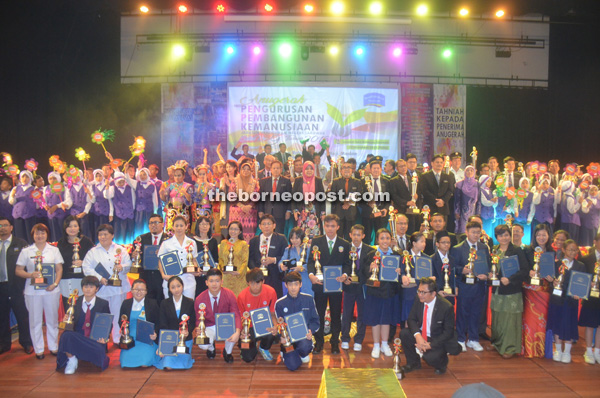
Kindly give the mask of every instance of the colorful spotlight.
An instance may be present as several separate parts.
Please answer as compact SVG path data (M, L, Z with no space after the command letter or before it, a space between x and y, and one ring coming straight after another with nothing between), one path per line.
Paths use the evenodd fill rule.
M345 7L343 2L339 1L336 1L332 3L331 8L331 12L335 14L339 14L343 13Z
M224 4L221 3L216 6L216 11L220 13L224 13L226 10L225 4Z
M428 7L426 4L422 4L418 6L416 10L417 15L421 16L425 16L428 12Z
M339 54L339 47L337 46L331 46L329 49L329 54L335 56Z
M149 7L145 6L147 5L142 5L140 8L140 12L144 13L144 14L149 12Z
M374 15L378 15L382 13L383 9L383 6L381 2L377 1L372 3L371 3L369 7L369 12Z
M266 3L264 6L265 11L268 12L272 12L274 8L270 3Z
M451 58L452 54L452 50L448 48L447 48L443 50L442 54L443 58L447 59Z
M469 12L470 11L466 8L461 8L459 11L459 15L463 17L464 17L468 16Z
M357 47L356 47L355 51L355 55L360 56L364 55L365 50L364 47L360 46L359 46Z
M306 4L304 7L305 12L310 13L312 13L314 10L314 6L311 4Z
M261 52L262 51L260 46L254 46L252 51L254 55L259 55Z
M501 9L499 10L497 10L495 14L496 17L501 18L505 15L505 11Z
M290 44L288 43L282 43L279 47L279 52L282 57L286 58L290 57L290 56L292 52L292 48Z
M173 59L180 59L184 57L186 53L185 47L183 45L179 44L175 44L172 48L172 55Z
M188 12L188 7L184 4L180 4L178 7L178 11L181 13L185 13Z
M400 47L394 47L392 53L392 54L395 58L399 58L402 54L402 48Z
M228 55L231 55L235 53L235 49L232 45L228 45L225 50Z

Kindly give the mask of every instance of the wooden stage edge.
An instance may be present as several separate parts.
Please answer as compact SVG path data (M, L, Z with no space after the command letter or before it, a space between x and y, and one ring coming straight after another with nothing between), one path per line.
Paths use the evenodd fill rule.
M234 364L226 364L220 355L210 361L201 350L194 346L193 356L196 361L192 369L180 371L162 371L151 368L122 370L119 363L119 350L110 345L109 354L111 361L109 368L103 372L90 364L82 362L75 375L68 376L56 371L55 357L46 352L46 358L38 361L34 355L26 355L16 341L11 352L0 355L0 397L78 397L82 398L107 397L316 397L324 368L392 368L392 358L372 359L370 355L372 347L371 332L367 329L367 338L360 353L348 350L338 355L330 355L330 346L326 343L323 354L311 355L311 362L295 372L288 371L278 356L274 362L267 362L259 355L254 362L247 364L241 360L238 348L234 350ZM477 353L471 350L456 357L451 357L447 373L441 376L434 375L433 369L424 364L422 369L408 374L401 384L407 397L450 397L460 386L483 381L509 397L548 397L600 397L600 364L591 365L584 363L585 340L580 329L581 340L572 349L573 362L569 364L558 363L548 359L528 359L520 357L506 360L494 352L485 351ZM271 351L275 357L278 347L273 346ZM216 344L219 352L224 345Z

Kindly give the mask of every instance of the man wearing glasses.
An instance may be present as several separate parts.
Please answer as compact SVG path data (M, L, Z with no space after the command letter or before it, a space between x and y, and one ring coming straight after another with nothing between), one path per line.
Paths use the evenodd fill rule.
M156 268L148 269L146 267L148 263L144 263L143 258L145 247L152 245L157 246L156 250L158 250L163 241L169 238L163 233L164 227L163 217L157 214L152 214L149 219L149 232L141 235L139 237L141 244L140 252L141 258L141 263L144 267L139 277L146 281L148 290L147 297L156 300L159 306L164 297L162 284L163 280L158 269L158 260L155 258Z
M448 361L448 355L458 355L461 351L454 328L454 313L453 306L445 299L437 294L437 285L435 280L431 278L421 278L417 292L419 300L415 300L408 319L408 328L402 330L400 335L407 363L403 368L405 374L421 368L421 357L429 365L435 369L435 374L440 375L446 372Z

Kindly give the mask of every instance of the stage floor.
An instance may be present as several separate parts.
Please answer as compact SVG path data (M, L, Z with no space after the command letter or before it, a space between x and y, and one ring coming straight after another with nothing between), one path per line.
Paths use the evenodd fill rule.
M316 397L324 368L384 368L392 366L392 358L371 359L372 340L367 329L367 339L360 354L350 350L337 355L330 355L330 346L326 343L324 353L312 356L311 363L295 372L289 372L278 357L276 362L268 363L259 356L253 363L247 364L240 359L238 348L234 350L235 363L227 365L220 356L213 360L207 359L204 352L195 347L193 353L196 362L192 369L180 371L161 371L154 368L122 370L119 364L119 350L111 347L109 351L111 362L108 370L101 372L91 364L81 362L76 375L68 376L55 371L55 358L47 352L45 360L37 360L34 355L26 355L18 343L13 343L13 350L0 356L0 397L78 397L83 398L104 397ZM450 397L455 390L466 384L484 382L499 390L508 397L561 397L600 397L600 365L587 365L583 361L584 339L573 347L573 362L569 364L556 363L548 359L531 359L517 358L505 360L493 352L476 353L471 350L456 357L451 357L447 374L435 376L432 369L425 365L422 369L409 374L401 383L407 397ZM277 352L274 346L271 353Z

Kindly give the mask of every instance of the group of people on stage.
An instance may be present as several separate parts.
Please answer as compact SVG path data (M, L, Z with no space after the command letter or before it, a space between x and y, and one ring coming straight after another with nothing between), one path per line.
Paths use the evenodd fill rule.
M600 207L595 169L586 174L570 164L560 176L558 161L550 161L546 171L539 162L529 162L520 172L513 157L504 158L504 172L492 156L478 171L470 165L461 170L462 155L435 155L427 167L419 166L414 155L396 161L370 155L359 167L354 159L332 158L327 147L318 152L304 142L303 153L293 157L282 143L274 154L269 144L255 158L244 144L241 156L235 147L230 155L237 160L221 160L210 166L206 162L192 169L182 160L169 168L166 182L158 180L158 166L126 165L124 174L106 165L102 169L48 174L49 186L28 171L21 172L16 187L10 177L3 177L0 204L0 295L0 351L10 350L9 309L13 310L19 325L21 346L43 360L45 348L42 323L45 318L47 347L67 373L74 373L80 360L91 361L103 369L107 367L106 345L110 339L118 346L125 327L135 340L137 319L154 323L153 344L140 343L121 351L121 367L155 366L161 369L186 369L195 363L190 353L201 323L209 340L196 345L211 359L216 357L216 313L234 313L235 332L225 340L224 361L233 362L233 346L240 344L242 360L250 363L260 353L265 360L273 360L270 348L278 341L284 364L293 371L323 350L327 331L333 355L350 348L360 352L368 325L374 341L371 357L393 356L398 334L407 360L406 373L421 367L421 357L441 375L446 371L449 356L471 349L482 352L481 336L492 341L488 347L507 359L520 354L530 357L552 356L553 360L570 363L572 343L578 340L578 325L586 327L586 363L600 363L600 342L594 336L600 322L600 299L592 297L583 301L579 314L579 298L565 294L572 271L600 274ZM128 276L133 260L144 265L145 247L157 246L157 257L175 252L181 264L195 263L195 270L171 276L160 260L157 268L143 268L132 284ZM274 323L268 335L255 338L251 331L249 348L241 343L243 313L267 306ZM516 257L519 269L507 278L498 272L499 283L492 283L493 272L472 273L473 252L484 259L489 269L504 257ZM289 346L277 319L299 312L305 316L307 337ZM188 353L160 356L157 343L162 330L178 330L183 337ZM548 252L555 254L555 273L536 285L530 283L538 255ZM113 314L112 332L108 339L89 339L96 313ZM75 329L58 334L59 307L73 307ZM39 262L54 264L54 283L41 289L32 282L40 277ZM323 287L323 274L334 266L343 268L335 280L342 285L341 291L329 292ZM387 256L400 258L396 280L382 279L382 259ZM268 195L254 202L249 193L302 193L304 200L277 200ZM418 257L431 257L431 275L415 281ZM317 200L317 193L340 192L340 199L332 201ZM209 270L196 267L208 257L215 263ZM324 167L320 158L326 153L331 168ZM491 315L491 336L487 337L488 311ZM352 321L357 320L356 334L350 338ZM579 249L590 244L589 255ZM227 200L215 199L221 191ZM374 200L361 199L372 193ZM127 327L120 320L127 315ZM108 283L118 277L120 284Z

